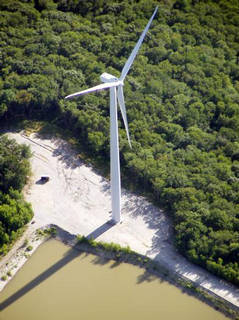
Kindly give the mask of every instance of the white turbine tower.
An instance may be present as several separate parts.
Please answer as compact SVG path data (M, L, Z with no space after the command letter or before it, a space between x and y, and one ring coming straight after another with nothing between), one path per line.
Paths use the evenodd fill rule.
M124 99L123 90L124 80L130 68L141 45L145 36L156 13L158 9L157 6L147 25L141 35L138 41L126 63L119 78L107 73L103 73L100 77L100 80L104 83L85 90L66 96L65 99L69 99L78 96L86 94L92 92L110 88L110 160L111 182L111 192L112 214L112 220L116 223L120 222L121 204L120 205L121 193L120 168L119 151L118 130L117 107L117 97L118 100L127 135L128 141L131 148L131 144L129 134L127 118Z

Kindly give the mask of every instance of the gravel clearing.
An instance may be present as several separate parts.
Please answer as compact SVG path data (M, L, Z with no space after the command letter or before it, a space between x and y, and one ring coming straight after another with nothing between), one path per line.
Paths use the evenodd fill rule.
M31 184L25 192L25 197L32 205L34 212L34 224L30 224L28 232L33 233L37 229L50 224L54 224L74 235L79 234L96 238L105 242L113 242L125 246L129 245L132 250L157 260L171 271L193 281L217 295L239 307L239 289L232 285L212 275L203 269L192 264L179 254L174 247L172 241L172 230L170 220L162 211L151 204L144 198L123 190L122 199L122 223L115 225L109 223L111 216L110 187L109 181L97 174L91 166L85 165L65 141L57 138L51 139L45 139L34 134L26 136L22 133L9 133L8 136L15 139L19 143L24 143L30 146L33 153L31 162L33 174ZM6 270L6 262L18 254L16 249L20 244L16 244L11 252L0 262L0 271L4 264ZM39 180L43 174L50 177L49 182L43 183ZM1 281L0 291L6 282Z

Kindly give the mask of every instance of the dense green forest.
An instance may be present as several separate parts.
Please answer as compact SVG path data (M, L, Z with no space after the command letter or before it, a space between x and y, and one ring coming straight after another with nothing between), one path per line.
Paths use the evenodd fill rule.
M192 261L234 283L239 284L239 53L239 0L180 0L176 1L132 0L97 1L69 0L0 0L0 62L1 66L0 85L0 121L4 123L21 119L46 119L66 129L70 129L93 156L109 161L109 101L108 92L91 94L72 101L64 101L63 96L99 83L99 75L105 71L119 77L122 68L155 7L159 4L159 9L137 57L127 77L124 90L133 149L129 148L123 125L120 117L120 156L123 170L134 184L140 185L153 196L158 205L167 209L174 222L175 242L180 251Z
M21 191L27 180L30 170L30 166L29 159L31 154L29 148L24 145L18 145L13 139L9 139L5 136L0 136L0 255L6 253L10 244L17 238L21 229L26 223L30 221L33 215L31 205L25 202L21 193Z

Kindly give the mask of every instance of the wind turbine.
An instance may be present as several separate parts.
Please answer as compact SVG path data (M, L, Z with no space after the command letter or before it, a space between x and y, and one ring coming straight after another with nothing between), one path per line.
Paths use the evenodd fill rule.
M125 105L123 91L124 80L134 60L139 49L155 15L159 7L156 7L153 14L147 24L138 41L123 68L120 78L118 78L108 73L104 73L100 76L100 80L104 83L88 89L66 96L65 99L68 99L82 95L92 92L110 88L110 161L111 183L111 194L112 216L112 220L116 223L120 222L121 216L121 205L120 201L121 197L120 164L119 157L119 149L118 130L117 107L117 98L119 103L120 108L126 131L127 136L130 147L131 147L131 143L129 135L128 123L127 118Z

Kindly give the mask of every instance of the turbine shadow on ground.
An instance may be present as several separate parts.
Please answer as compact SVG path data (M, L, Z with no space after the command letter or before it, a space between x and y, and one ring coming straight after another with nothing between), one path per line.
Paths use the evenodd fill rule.
M76 258L82 255L84 252L77 250L77 244L76 244L69 250L68 250L64 257L55 263L32 280L1 303L0 304L0 311L2 311L25 295L30 291L39 285L68 264ZM96 238L114 226L114 225L110 220L90 233L86 238ZM76 237L57 227L58 233L59 238L65 242L72 241Z
M106 222L97 228L92 232L88 235L87 234L87 239L95 239L97 238L104 233L110 229L116 224L113 220L110 220Z

